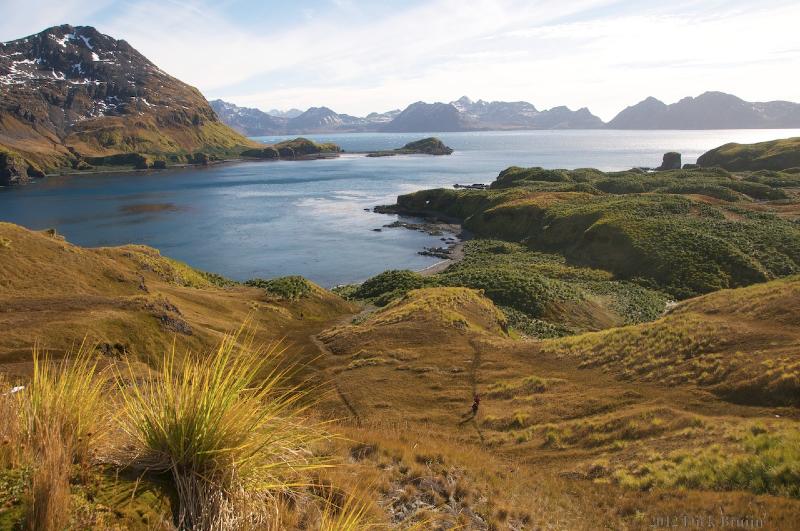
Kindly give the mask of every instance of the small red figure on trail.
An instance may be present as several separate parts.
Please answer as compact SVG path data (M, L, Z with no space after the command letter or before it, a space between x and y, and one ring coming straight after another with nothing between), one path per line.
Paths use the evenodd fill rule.
M472 406L472 410L473 416L477 414L480 403L480 396L479 394L475 394Z

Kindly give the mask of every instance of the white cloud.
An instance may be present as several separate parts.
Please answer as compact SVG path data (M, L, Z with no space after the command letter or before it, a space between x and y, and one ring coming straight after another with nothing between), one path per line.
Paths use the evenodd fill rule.
M233 20L223 4L169 0L139 0L118 4L98 29L126 40L168 72L200 88L205 94L264 109L325 105L353 115L399 107L419 99L448 101L465 94L475 98L527 100L542 108L565 104L575 108L585 106L607 120L623 107L652 95L669 102L708 90L724 90L752 100L795 99L800 82L800 36L795 27L800 17L800 3L775 0L760 3L688 2L641 7L640 1L627 6L613 0L474 0L434 0L375 16L373 6L346 0L334 0L316 7L312 18L304 18L300 7L293 23ZM0 0L13 4L12 17L0 23L4 35L12 22L33 31L69 19L71 13L93 14L109 3L65 0L31 15L21 0Z
M86 18L110 5L113 0L60 0L56 2L45 0L0 0L0 40L11 40L37 33L48 27L64 24L80 25L82 20L76 20L76 15Z

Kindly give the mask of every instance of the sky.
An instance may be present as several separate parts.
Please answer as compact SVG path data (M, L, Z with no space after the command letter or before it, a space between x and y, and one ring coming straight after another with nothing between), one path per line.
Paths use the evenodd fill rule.
M796 0L663 1L577 0L392 0L372 1L342 0L281 1L263 0L0 0L0 41L14 40L58 24L90 25L115 38L124 39L168 73L199 88L210 99L221 98L237 104L265 110L327 106L341 113L360 115L403 107L415 101L451 101L465 95L473 99L532 102L540 110L563 104L573 109L586 107L606 121L627 106L652 96L669 103L710 90L729 92L750 101L800 100L800 3Z

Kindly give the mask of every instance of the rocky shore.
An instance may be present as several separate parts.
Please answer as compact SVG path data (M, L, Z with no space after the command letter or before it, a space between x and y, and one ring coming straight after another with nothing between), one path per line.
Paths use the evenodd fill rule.
M472 237L460 224L448 219L443 219L439 216L419 216L415 214L400 212L398 205L379 205L370 210L375 213L386 214L409 215L409 219L399 219L372 230L377 231L400 228L422 232L432 236L439 236L443 245L426 247L419 251L418 255L433 257L443 260L417 272L425 275L432 275L442 271L453 263L464 258L463 248L464 242Z

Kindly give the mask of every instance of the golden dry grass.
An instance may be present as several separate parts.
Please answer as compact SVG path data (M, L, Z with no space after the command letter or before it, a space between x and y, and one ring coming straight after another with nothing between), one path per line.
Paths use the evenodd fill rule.
M748 391L749 402L700 377L718 365L738 377L720 382L773 381L778 371L789 371L797 355L797 278L717 293L684 302L658 322L552 342L517 341L504 332L501 314L476 290L420 290L382 311L354 316L354 307L323 291L298 300L277 300L259 288L202 286L202 279L146 249L147 268L132 249L83 250L46 235L0 225L0 235L9 239L15 262L0 261L8 291L0 293L0 302L20 311L0 313L0 321L22 325L19 332L7 326L0 335L3 368L12 379L31 376L32 364L16 363L38 334L63 353L87 331L110 344L125 343L128 351L95 351L102 367L130 359L137 379L154 375L141 360L156 368L175 342L177 352L202 352L251 313L256 326L270 327L255 338L262 343L286 335L296 362L311 362L294 383L309 379L325 386L321 403L307 411L311 422L335 419L328 429L342 437L314 449L313 456L327 458L338 465L310 475L298 495L276 495L268 516L273 528L312 528L343 514L348 503L375 528L554 529L648 529L659 514L749 514L766 519L765 529L793 529L800 504L768 471L794 466L792 446L800 417L796 405L778 403ZM100 486L73 485L70 498L74 515L83 521L143 529L158 527L170 505L167 493L153 486L113 503L116 485L131 486L133 479L111 480L95 470ZM150 310L119 305L139 297L191 325L193 336L168 331ZM108 504L119 503L121 516L104 514L82 497L84 490ZM25 279L20 264L41 263L39 281ZM763 470L762 483L735 480L741 470ZM477 418L466 417L475 391L483 396ZM54 281L51 294L43 286L50 273L64 275L66 288ZM668 380L671 364L692 376L684 380ZM735 465L718 474L708 472L726 460ZM138 289L143 278L148 292Z

